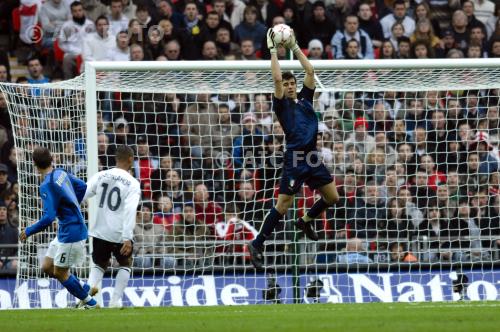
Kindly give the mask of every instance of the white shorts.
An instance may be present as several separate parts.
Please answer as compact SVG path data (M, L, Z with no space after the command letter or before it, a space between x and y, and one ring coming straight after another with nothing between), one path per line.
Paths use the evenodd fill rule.
M86 255L85 242L87 241L83 240L78 242L68 243L62 243L58 241L57 237L50 242L49 247L45 256L53 259L53 265L60 267L71 267L75 265L80 265L83 261Z

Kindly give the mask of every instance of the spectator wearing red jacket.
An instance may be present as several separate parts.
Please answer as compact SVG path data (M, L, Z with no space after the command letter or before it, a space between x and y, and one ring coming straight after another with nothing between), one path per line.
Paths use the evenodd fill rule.
M156 203L156 211L153 217L153 223L162 225L165 229L167 233L171 234L175 225L182 219L180 214L174 213L173 209L173 205L172 201L169 196L165 195L161 195Z
M436 166L434 160L431 155L425 154L420 157L420 164L422 169L427 173L428 177L428 185L431 190L436 191L439 184L446 184L446 175L440 171L436 170Z
M213 235L214 233L214 227L214 223L223 221L223 211L221 206L215 202L210 200L210 195L207 186L202 183L195 185L194 200L196 219L200 220L206 225L210 227Z
M159 164L158 160L152 157L147 140L146 136L139 136L137 139L137 157L134 163L135 177L140 180L141 186L143 193L143 197L148 199L152 199L151 184L151 176L152 172L158 168Z

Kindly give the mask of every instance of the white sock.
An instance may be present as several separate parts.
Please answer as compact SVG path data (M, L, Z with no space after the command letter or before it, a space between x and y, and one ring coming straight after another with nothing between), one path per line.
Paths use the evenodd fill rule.
M125 287L127 287L129 279L130 279L131 269L127 267L120 267L118 272L116 276L115 284L111 298L111 299L110 303L115 305L120 303L120 302L122 298Z
M103 276L105 271L99 266L95 265L94 264L91 268L89 276L88 283L91 287L95 287L98 288L99 292L93 297L102 308L103 306L102 286L102 282Z
M88 280L88 284L92 287L96 287L100 289L100 286L102 282L103 276L105 271L99 266L95 265L94 264L91 268Z

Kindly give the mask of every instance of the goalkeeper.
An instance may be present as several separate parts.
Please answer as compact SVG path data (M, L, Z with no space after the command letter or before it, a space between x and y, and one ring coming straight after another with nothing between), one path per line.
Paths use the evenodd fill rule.
M276 205L267 214L259 234L248 246L252 262L255 268L262 269L263 265L263 253L264 242L270 237L276 226L293 203L294 196L301 188L304 182L312 189L318 189L322 196L309 210L306 214L295 222L295 226L302 231L309 239L317 241L318 237L313 226L313 222L326 208L335 204L339 198L336 187L328 170L318 158L318 152L316 148L316 141L318 130L318 120L313 107L313 98L315 87L314 68L297 44L294 34L283 45L292 51L301 64L305 72L305 76L302 89L298 94L296 78L292 73L285 71L282 75L277 56L277 46L274 41L274 33L270 28L267 33L267 44L271 54L271 68L274 84L273 109L285 133L286 143L286 148L278 199Z
M43 216L39 221L23 230L20 235L20 240L25 241L28 237L45 230L57 217L58 221L58 230L56 238L51 242L43 263L43 271L55 278L72 294L83 302L82 309L94 309L99 306L89 293L90 287L82 282L69 271L70 267L80 264L86 256L85 244L87 237L87 230L80 208L80 203L86 191L86 183L61 169L54 169L52 165L52 157L49 150L43 147L36 147L33 152L33 161L41 177L40 194L43 204Z

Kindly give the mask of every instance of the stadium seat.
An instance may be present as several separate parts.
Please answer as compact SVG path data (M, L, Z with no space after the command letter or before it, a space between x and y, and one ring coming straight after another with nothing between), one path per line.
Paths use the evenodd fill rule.
M54 47L54 58L56 61L57 62L62 63L64 57L64 53L59 46L58 41L56 38L53 45Z
M16 7L12 12L12 26L13 30L15 33L19 33L21 24L20 19L20 14L19 7Z
M81 74L81 69L80 71L83 61L83 59L81 55L78 55L75 60L76 66L76 73L77 75Z

